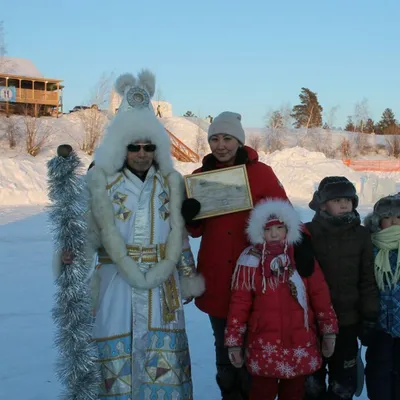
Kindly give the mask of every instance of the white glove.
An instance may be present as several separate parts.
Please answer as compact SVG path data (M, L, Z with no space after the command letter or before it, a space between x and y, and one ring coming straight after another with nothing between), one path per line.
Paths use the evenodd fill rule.
M335 347L336 337L336 335L332 334L328 334L323 336L322 347L322 353L325 358L329 358L333 355Z
M236 368L240 368L243 366L244 362L243 351L241 347L231 347L228 349L228 353L231 364Z

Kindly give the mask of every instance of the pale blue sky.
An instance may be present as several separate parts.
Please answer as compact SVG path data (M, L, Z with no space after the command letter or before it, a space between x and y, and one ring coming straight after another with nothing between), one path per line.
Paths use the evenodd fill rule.
M347 115L353 114L355 103L367 97L373 119L379 119L385 107L391 107L400 120L400 0L337 0L227 1L223 0L185 1L180 0L160 1L125 1L104 2L91 0L70 1L19 0L17 9L12 1L2 5L0 18L4 21L9 55L31 59L44 75L65 80L64 104L66 110L87 100L89 91L103 72L136 72L145 66L156 72L158 84L165 99L172 103L175 114L180 115L188 109L203 116L214 115L225 110L241 112L245 127L262 127L267 110L289 102L292 106L298 102L298 95L303 85L317 92L325 111L339 104L336 125L344 126Z

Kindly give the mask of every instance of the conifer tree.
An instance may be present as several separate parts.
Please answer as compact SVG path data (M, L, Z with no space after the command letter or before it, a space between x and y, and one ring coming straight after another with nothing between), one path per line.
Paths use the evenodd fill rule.
M299 128L304 127L308 128L321 127L322 125L322 113L323 109L319 102L317 97L317 93L313 92L309 89L303 87L299 96L300 100L300 104L294 106L292 112L291 117L295 120L294 124L295 128Z

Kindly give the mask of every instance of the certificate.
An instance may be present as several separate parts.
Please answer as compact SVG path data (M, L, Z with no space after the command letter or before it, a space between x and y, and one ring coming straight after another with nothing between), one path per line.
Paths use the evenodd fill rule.
M247 171L244 165L231 167L184 176L186 190L188 198L196 198L201 204L201 208L200 213L193 219L201 219L253 209L253 204L248 179Z

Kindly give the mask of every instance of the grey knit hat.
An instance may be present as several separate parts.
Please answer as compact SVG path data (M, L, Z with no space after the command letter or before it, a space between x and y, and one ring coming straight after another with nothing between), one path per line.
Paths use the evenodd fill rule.
M209 127L208 132L208 141L213 135L222 134L226 134L236 138L242 145L245 143L245 132L242 126L241 121L241 115L233 112L226 111L223 112L213 119L213 121Z
M400 193L397 194L384 197L379 200L374 206L373 212L367 215L364 220L364 224L372 234L381 230L380 225L381 218L395 216L400 216Z
M359 200L357 195L355 186L345 177L341 176L330 176L324 178L320 183L317 191L314 192L313 198L309 204L309 206L312 210L317 211L320 209L320 206L330 200L341 198L350 198L352 199L354 210L358 207Z

